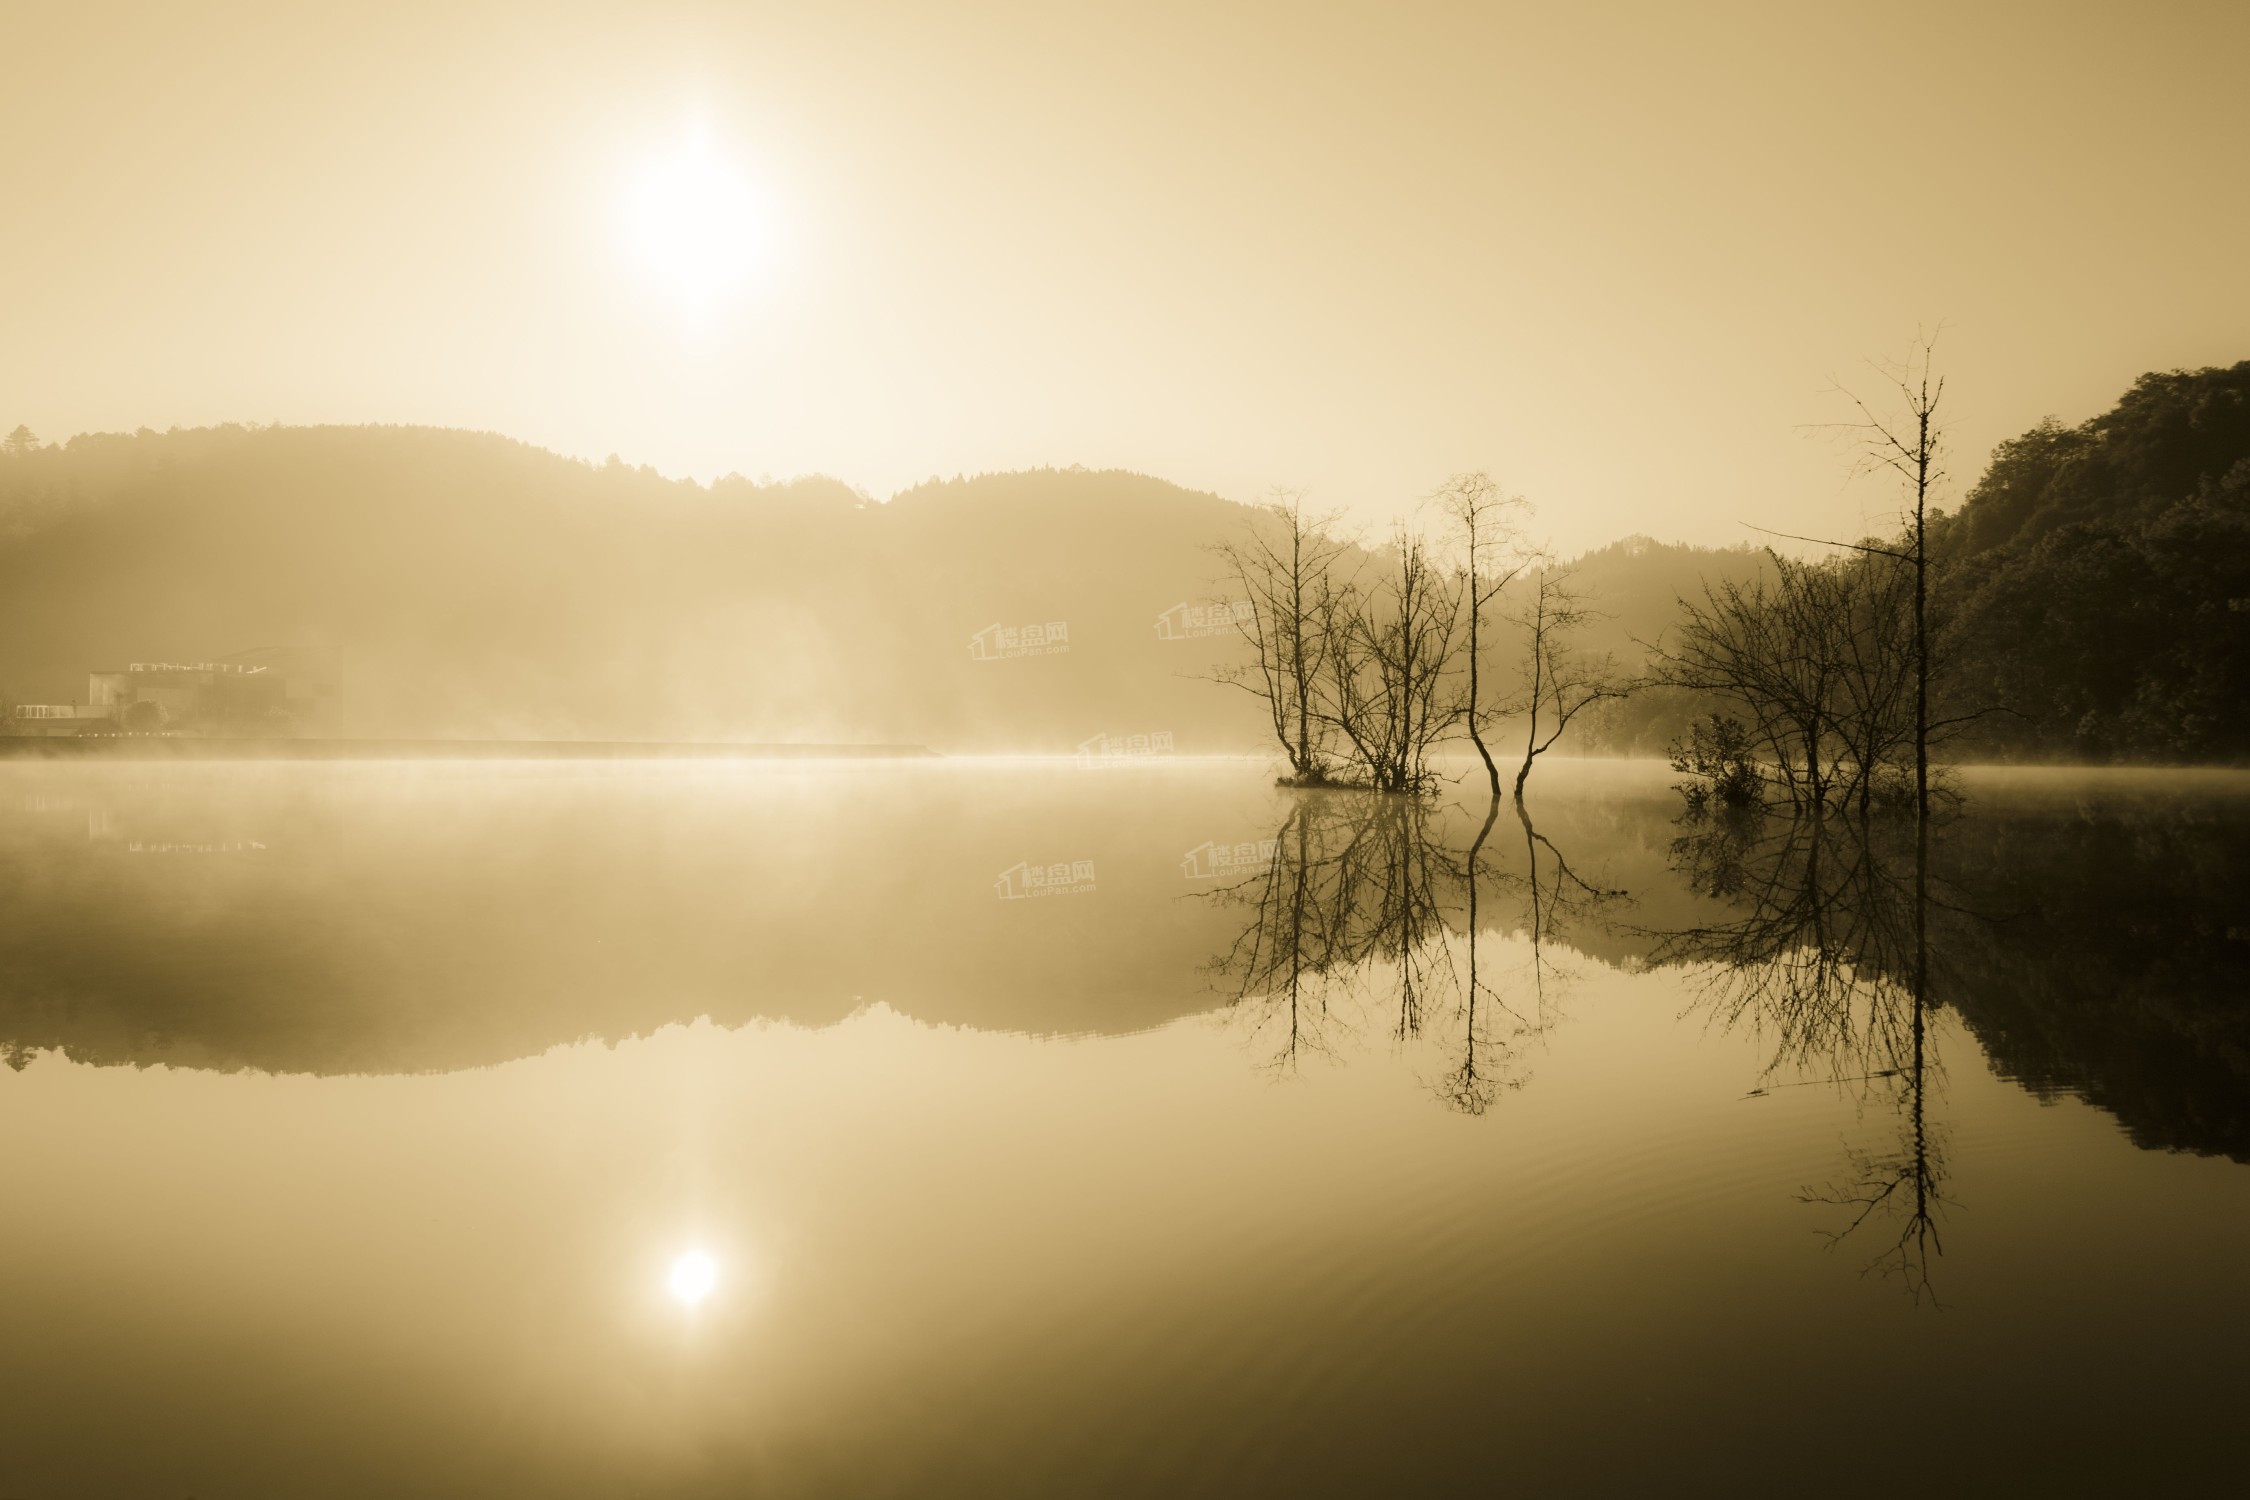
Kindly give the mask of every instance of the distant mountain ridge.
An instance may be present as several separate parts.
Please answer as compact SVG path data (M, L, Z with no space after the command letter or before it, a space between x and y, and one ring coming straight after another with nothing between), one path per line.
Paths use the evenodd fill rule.
M879 503L835 479L682 481L615 461L590 465L487 432L371 426L174 429L0 445L0 701L64 704L83 698L87 674L137 661L213 661L251 652L330 687L315 732L366 737L912 743L950 752L1068 752L1106 737L1163 736L1178 754L1264 751L1270 738L1257 702L1211 678L1244 647L1225 632L1165 625L1234 592L1212 545L1241 534L1252 508L1141 474L1071 468L934 479ZM1959 511L1934 520L1935 610L1951 655L1946 690L1958 709L1997 707L1962 748L1974 756L2238 762L2250 758L2250 361L2226 368L2144 375L2112 410L2071 429L2050 421L2003 445ZM1567 563L1599 616L1582 643L1634 670L1706 579L1748 578L1766 566L1762 549L1684 547L1640 537L1620 541ZM1696 704L1651 692L1589 719L1579 747L1659 753ZM1491 659L1507 679L1505 640Z
M69 701L90 671L147 658L206 660L264 648L335 685L322 732L357 735L727 739L926 743L942 750L1067 752L1097 736L1166 733L1179 754L1264 749L1262 714L1246 694L1208 679L1242 647L1223 635L1160 629L1166 611L1224 598L1229 584L1210 546L1239 532L1250 509L1127 471L1039 470L927 482L878 503L829 478L760 484L732 476L704 486L624 465L574 461L496 435L423 428L274 428L89 436L0 461L0 690L20 701ZM1602 642L1628 652L1718 554L1634 541L1588 558L1588 585L1613 608ZM974 642L992 629L1018 646L981 651Z
M975 662L970 637L993 622L1065 621L1080 666L1155 648L1154 616L1205 578L1201 539L1225 530L1237 506L1128 476L1053 475L1030 508L1003 481L950 504L923 492L875 506L835 481L683 483L621 465L586 465L490 435L412 428L272 428L90 438L0 464L0 685L21 701L81 692L86 671L138 658L212 659L256 647L285 647L338 687L330 733L945 741L997 748L1032 732L1050 749L1147 715L1142 702L1070 702L1072 674L1045 660ZM1135 490L1132 513L1085 501L1087 490Z

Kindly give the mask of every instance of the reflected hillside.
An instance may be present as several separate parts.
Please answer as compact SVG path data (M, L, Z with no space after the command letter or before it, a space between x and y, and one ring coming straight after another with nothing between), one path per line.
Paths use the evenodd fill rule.
M1694 1015L1725 1031L1755 1038L1765 1063L1750 1096L1823 1084L1858 1096L1864 1128L1830 1179L1803 1189L1803 1200L1832 1209L1831 1243L1860 1245L1873 1268L1898 1277L1918 1300L1931 1295L1948 1182L1939 1015L1956 1015L1999 1073L2042 1095L2075 1094L2113 1114L2136 1144L2244 1159L2244 1111L2250 1100L2247 934L2230 919L2242 909L2243 879L2224 856L2242 835L2242 788L2215 782L2186 797L2162 778L2106 778L2077 786L2032 776L1994 788L1990 806L1919 829L1901 820L1740 815L1682 819L1672 858L1685 884L1717 905L1707 920L1655 936L1654 962L1682 973Z
M2003 1074L2042 1094L2073 1094L2110 1111L2139 1144L2242 1158L2250 1099L2250 937L2237 919L2250 883L2228 858L2250 819L2250 788L2241 777L2014 773L1973 776L1969 807L1934 826L1927 851L1899 820L1772 816L1685 823L1648 782L1586 765L1537 817L1459 802L1431 809L1374 797L1309 793L1284 810L1248 868L1213 894L1240 926L1213 966L1259 1065L1285 1075L1378 1043L1414 1046L1452 1060L1434 1092L1475 1114L1525 1078L1536 1049L1553 1038L1573 962L1681 973L1688 1017L1760 1038L1768 1062L1753 1091L1825 1081L1861 1091L1900 1115L1903 1145L1868 1147L1847 1181L1809 1190L1845 1203L1912 1204L1906 1223L1933 1237L1943 1131L1929 1109L1939 1067L1930 1036L1940 1016L1956 1016Z
M0 1039L13 1049L58 1047L85 1061L325 1073L447 1070L503 1062L588 1036L613 1040L706 1015L727 1026L764 1018L821 1026L878 1002L933 1023L1036 1033L1136 1031L1209 1006L1193 956L1221 942L1219 920L1194 900L1180 861L1197 844L1255 834L1236 766L1217 772L1080 771L1068 763L888 771L747 766L456 764L404 770L379 766L8 767L0 810ZM1012 869L1091 866L1083 886L1001 887Z
M2003 817L1969 818L1944 833L1944 865L1993 922L1947 922L1954 1003L1999 1071L2037 1093L2081 1096L2114 1115L2139 1145L2250 1160L2250 894L2250 874L2238 854L2250 832L2250 798L2239 777L2206 777L2198 795L2181 796L2164 776L2123 778L2090 794L2061 776L2035 778Z
M727 1026L765 1019L823 1026L876 1003L930 1023L1034 1034L1132 1032L1211 1010L1242 993L1241 977L1214 974L1209 960L1236 945L1245 912L1211 893L1241 885L1254 852L1301 806L1247 762L1116 765L1002 761L835 767L649 764L12 765L0 769L1 1043L15 1054L55 1047L82 1061L321 1073L442 1071L504 1062L587 1037L615 1040L706 1015ZM1392 824L1356 822L1338 807L1318 825L1351 854L1343 947L1359 959L1420 950L1436 911L1457 932L1465 906L1458 868L1475 826L1458 807L1424 808L1408 843ZM1646 776L1588 771L1588 795L1563 799L1555 825L1606 845L1648 879L1662 873L1664 826ZM1357 912L1387 859L1402 859L1419 892L1405 913ZM1504 923L1499 840L1481 859L1486 924ZM1569 939L1621 963L1627 938L1589 927Z
M1998 1070L2036 1093L2080 1096L2112 1113L2141 1145L2247 1159L2250 1132L2250 934L2238 917L2250 899L2250 875L2231 854L2250 827L2250 780L2227 774L2026 772L1972 779L1969 807L1931 830L1927 930L1930 1002L1960 1016ZM1689 827L1673 848L1682 883L1716 907L1712 918L1656 932L1655 960L1716 966L1705 990L1708 1013L1771 1038L1776 1065L1853 1077L1886 1066L1899 1045L1900 1014L1864 1006L1869 985L1905 983L1911 973L1915 911L1910 830L1892 824L1770 818Z
M487 1066L588 1037L615 1040L696 1018L825 1025L875 1003L933 1024L1036 1034L1126 1032L1222 1012L1253 1066L1285 1075L1402 1047L1435 1099L1474 1114L1494 1107L1568 1037L1573 976L1600 965L1694 988L1671 1007L1769 1040L1775 1081L1882 1075L1911 1044L1911 1014L1867 1006L1862 980L1904 981L1913 902L1895 830L1860 839L1850 819L1685 829L1660 766L1578 761L1543 774L1526 816L1456 794L1433 802L1276 789L1247 761L1082 767L1054 761L871 766L611 765L9 765L0 781L0 1042L16 1061L46 1047L92 1062L324 1073L414 1072ZM2029 1090L2088 1098L2149 1146L2250 1157L2250 1030L2244 876L2230 859L2250 813L2239 779L2010 777L1971 778L1968 810L1937 828L1930 851L1930 1000Z

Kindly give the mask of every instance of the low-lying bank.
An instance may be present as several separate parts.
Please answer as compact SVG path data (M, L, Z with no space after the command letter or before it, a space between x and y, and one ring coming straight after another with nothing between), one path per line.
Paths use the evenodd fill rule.
M287 760L428 759L723 759L932 758L936 753L921 745L773 744L710 742L638 742L547 740L231 738L149 735L0 738L0 758L77 760L104 758L193 760L264 759Z

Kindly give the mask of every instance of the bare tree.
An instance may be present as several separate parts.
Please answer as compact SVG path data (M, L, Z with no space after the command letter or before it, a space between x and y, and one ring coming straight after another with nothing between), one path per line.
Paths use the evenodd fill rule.
M1896 770L1915 733L1905 689L1915 662L1905 576L1862 555L1809 562L1769 553L1770 571L1758 580L1707 584L1701 601L1681 601L1683 618L1667 645L1653 654L1653 680L1715 696L1742 712L1778 783L1799 810L1819 810L1832 800L1857 801L1864 813L1877 795L1897 786Z
M1906 687L1922 658L1914 643L1909 577L1885 560L1862 555L1843 558L1830 565L1835 581L1829 636L1839 664L1832 723L1849 759L1849 778L1837 791L1866 816L1876 799L1898 789L1897 765L1915 741L1916 728Z
M1903 482L1911 501L1903 518L1904 537L1894 546L1873 541L1847 542L1775 533L1901 564L1912 581L1908 656L1913 684L1913 749L1916 816L1926 823L1931 811L1929 755L1933 734L1980 716L1974 713L1941 723L1932 721L1930 707L1934 651L1929 609L1928 506L1931 494L1946 478L1942 465L1945 430L1939 416L1946 382L1935 370L1936 333L1918 334L1903 360L1876 366L1897 394L1887 412L1878 412L1868 401L1838 384L1837 388L1857 410L1857 419L1826 426L1849 436L1855 444L1854 472L1888 471ZM1868 806L1867 788L1862 787L1861 808Z
M1903 361L1879 367L1898 393L1887 414L1839 386L1859 414L1856 420L1826 425L1853 438L1855 472L1888 471L1903 481L1909 497L1899 541L1845 541L1772 533L1839 549L1847 556L1814 563L1775 558L1777 588L1709 587L1701 605L1687 604L1681 645L1660 655L1659 680L1719 693L1748 709L1798 807L1822 808L1833 793L1867 813L1876 798L1903 779L1892 774L1911 750L1913 799L1918 819L1931 813L1930 749L1936 740L1981 714L1934 720L1930 697L1942 656L1930 613L1927 526L1930 495L1942 482L1943 425L1938 419L1946 382L1934 369L1935 336L1919 336Z
M1571 584L1569 574L1542 557L1531 587L1531 597L1514 618L1527 634L1521 694L1509 705L1509 711L1525 719L1524 755L1514 781L1514 796L1520 801L1537 757L1548 752L1577 716L1598 702L1625 697L1632 689L1609 656L1583 653L1573 639L1598 616Z
M1455 527L1463 550L1466 687L1462 715L1467 732L1487 771L1494 798L1500 794L1500 773L1482 733L1488 712L1481 698L1482 627L1484 612L1518 578L1533 559L1523 542L1523 523L1530 509L1524 498L1508 496L1487 472L1475 471L1456 474L1441 485L1435 497Z
M1456 654L1460 598L1420 537L1403 527L1395 534L1383 574L1372 589L1341 585L1327 599L1328 719L1368 787L1384 792L1422 794L1436 782L1428 766L1429 753L1455 722L1456 709L1444 691Z
M1319 703L1335 642L1329 632L1335 617L1332 596L1339 585L1334 573L1350 545L1335 535L1339 513L1307 514L1303 492L1276 488L1238 539L1215 547L1250 608L1237 625L1255 654L1252 666L1221 668L1220 680L1249 690L1265 704L1276 739L1288 758L1290 783L1316 786L1330 779Z
M1944 377L1934 374L1935 333L1918 336L1903 361L1884 370L1900 403L1894 415L1879 415L1857 396L1845 393L1858 409L1860 420L1848 426L1860 436L1860 466L1888 470L1904 480L1912 495L1911 522L1904 552L1859 543L1856 550L1900 558L1910 566L1913 578L1914 748L1917 817L1926 823L1930 814L1929 777L1931 659L1928 602L1927 504L1931 490L1945 478L1941 465L1944 430L1938 418L1945 385Z
M1818 568L1771 553L1772 578L1707 583L1702 601L1681 601L1683 619L1667 647L1654 658L1655 675L1661 682L1716 696L1743 710L1753 735L1771 758L1775 778L1797 806L1821 806L1837 773L1831 758L1838 746L1828 733L1839 671L1824 633L1829 629L1831 598Z

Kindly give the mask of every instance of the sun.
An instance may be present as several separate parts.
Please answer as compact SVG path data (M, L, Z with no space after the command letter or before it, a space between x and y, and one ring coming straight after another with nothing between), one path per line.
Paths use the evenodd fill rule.
M769 250L770 216L745 174L718 149L705 129L692 127L676 147L643 163L625 198L624 217L627 244L640 269L692 324L704 324L747 291Z
M693 1309L707 1299L716 1288L719 1280L719 1269L715 1259L700 1250L688 1250L673 1263L667 1279L669 1289L674 1297L686 1307Z

